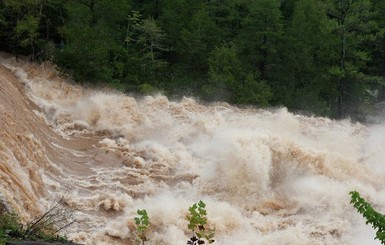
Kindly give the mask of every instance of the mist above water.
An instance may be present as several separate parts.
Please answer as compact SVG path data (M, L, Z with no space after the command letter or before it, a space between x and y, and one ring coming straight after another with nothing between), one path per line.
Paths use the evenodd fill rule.
M40 66L3 59L2 63L16 75L17 79L3 70L0 92L13 91L9 96L22 101L15 105L1 93L1 112L11 116L1 118L7 127L1 135L0 160L6 167L0 168L2 199L25 215L42 210L53 200L64 193L69 193L66 204L77 209L77 223L67 229L67 235L76 242L87 244L127 244L132 238L133 219L137 209L147 209L152 227L148 236L151 241L173 245L185 243L190 235L184 217L189 206L202 199L207 205L208 218L211 225L216 227L216 244L380 244L373 240L375 234L350 204L349 190L357 190L380 211L385 211L385 189L383 183L385 175L384 158L385 128L384 124L368 125L292 114L284 108L272 110L241 109L222 103L203 105L190 97L174 102L161 95L138 99L107 90L88 90L71 84L58 76L51 66L44 64ZM31 181L32 171L38 171L36 179ZM16 151L25 157L14 157ZM10 89L22 85L24 89Z

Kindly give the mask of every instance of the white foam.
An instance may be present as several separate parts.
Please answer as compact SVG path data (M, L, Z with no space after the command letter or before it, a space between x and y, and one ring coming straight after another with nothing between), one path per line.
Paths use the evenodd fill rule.
M217 228L216 244L376 244L373 231L364 225L364 221L349 204L349 191L357 189L377 207L384 210L385 204L385 189L382 181L385 177L384 152L381 147L385 140L385 126L367 126L347 121L334 121L329 119L294 115L283 108L271 111L235 108L225 104L203 106L190 97L178 102L169 101L165 96L146 97L140 100L117 93L87 90L58 82L35 78L31 80L22 70L18 70L18 76L30 86L28 93L44 111L46 119L54 130L70 138L75 135L99 142L94 158L87 158L87 169L77 176L75 171L64 178L45 178L49 186L57 188L55 180L74 189L71 204L79 208L80 222L68 230L70 237L86 244L123 244L132 237L131 225L138 209L147 209L152 226L149 238L167 244L184 244L190 235L185 217L188 207L199 200L204 200L207 204L209 223ZM80 147L71 156L89 156L89 153L82 155ZM72 166L67 162L51 162L50 164ZM61 151L68 149L55 144ZM103 153L103 158L96 157Z

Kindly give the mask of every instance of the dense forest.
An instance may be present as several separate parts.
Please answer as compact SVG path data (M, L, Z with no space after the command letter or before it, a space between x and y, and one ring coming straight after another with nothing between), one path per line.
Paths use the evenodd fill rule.
M374 109L374 105L385 100L385 0L154 0L150 1L126 0L0 0L0 48L4 51L27 56L36 61L50 60L78 82L90 84L102 84L107 83L124 92L152 93L161 92L174 99L183 95L196 97L204 101L225 101L236 105L275 106L284 106L294 111L311 112L315 114L335 118L351 117L362 120L366 114Z

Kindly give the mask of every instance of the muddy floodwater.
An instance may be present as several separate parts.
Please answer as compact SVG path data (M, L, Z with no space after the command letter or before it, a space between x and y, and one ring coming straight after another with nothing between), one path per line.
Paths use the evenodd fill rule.
M385 124L364 125L346 120L336 121L325 118L295 115L282 108L267 110L252 108L241 109L224 103L204 104L192 98L173 101L162 95L134 97L103 88L83 88L60 76L50 64L39 65L21 61L17 62L13 57L1 55L0 75L0 200L27 220L42 212L61 196L66 195L65 208L74 209L77 222L65 229L67 236L75 242L90 245L130 244L133 239L133 220L138 209L146 209L152 225L147 237L155 244L185 245L190 235L185 217L188 207L201 199L206 203L209 223L216 229L215 244L260 245L342 245L381 244L373 240L375 233L349 203L349 191L357 190L380 211L385 211Z

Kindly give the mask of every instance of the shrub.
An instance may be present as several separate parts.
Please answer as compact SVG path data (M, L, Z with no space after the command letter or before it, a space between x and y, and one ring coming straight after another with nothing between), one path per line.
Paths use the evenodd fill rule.
M23 225L20 218L16 213L7 211L0 216L0 245L4 245L6 240L36 240L53 241L64 242L68 241L67 237L59 235L59 232L75 222L73 219L73 210L69 211L63 207L63 203L64 199L63 198L58 201L42 215L28 224Z
M144 243L144 242L148 240L146 236L146 233L148 229L150 222L149 223L149 218L145 209L141 210L137 210L137 214L140 216L134 218L136 226L136 235L141 242L143 245Z
M4 245L6 241L7 240L14 237L21 237L23 233L23 227L21 224L19 216L15 213L6 211L6 212L1 215L0 220L0 245Z
M359 213L361 213L366 220L366 224L371 224L372 226L376 231L376 235L375 239L377 239L382 243L380 244L385 244L385 215L382 214L378 212L363 198L360 195L357 191L352 191L350 192L351 198L351 204L353 204L354 208L356 208Z
M187 242L187 244L193 245L200 244L205 244L204 238L209 244L214 243L215 229L208 229L207 226L207 217L206 204L202 201L198 201L200 202L196 203L188 209L189 213L186 217L186 218L189 222L188 227L192 232L192 236Z

